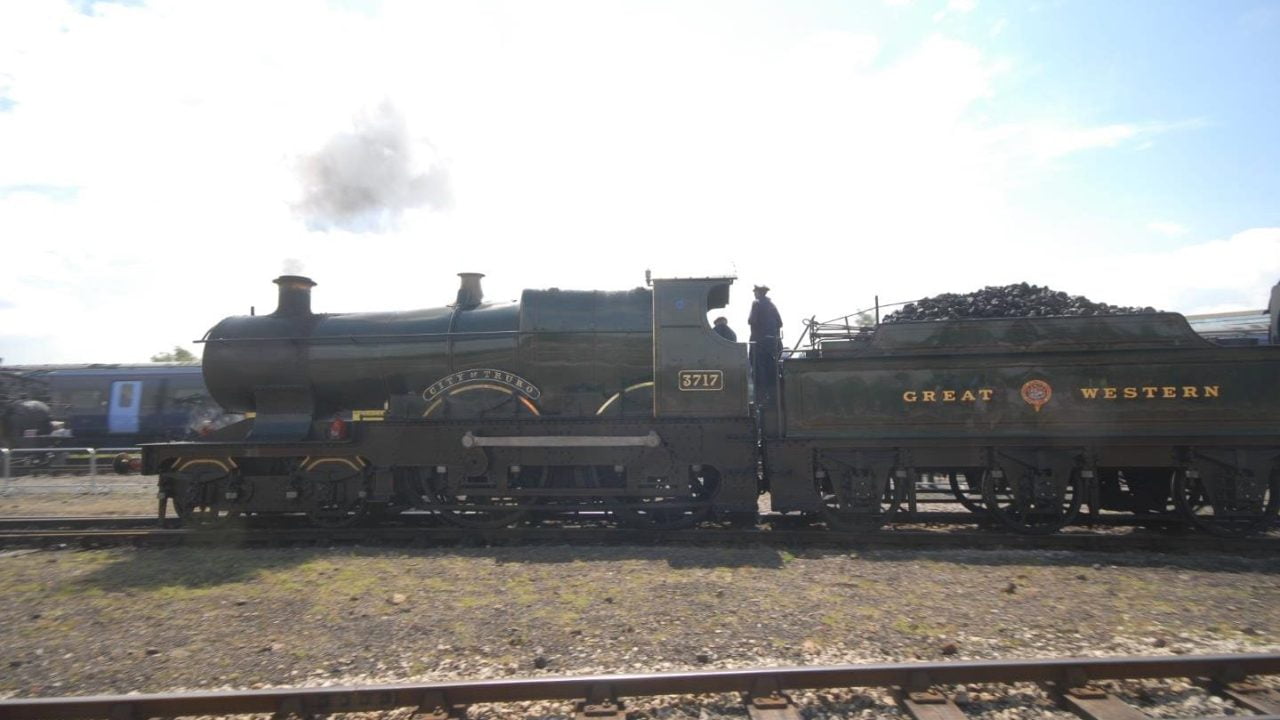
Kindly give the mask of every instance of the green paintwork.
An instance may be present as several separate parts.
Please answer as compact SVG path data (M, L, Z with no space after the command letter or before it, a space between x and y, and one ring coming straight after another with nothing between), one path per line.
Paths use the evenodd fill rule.
M706 316L709 312L727 305L732 278L655 279L653 300L655 375L655 406L658 417L745 417L749 414L747 375L747 344L727 341L711 330ZM699 378L720 370L720 390L681 389L681 371L697 371Z
M1081 318L1032 318L915 323L881 326L870 343L832 348L785 362L785 429L787 437L840 438L853 442L960 438L971 443L1008 438L1085 438L1137 440L1144 438L1249 438L1273 442L1280 431L1280 347L1221 348L1196 336L1180 315L1164 314ZM1053 395L1038 410L1021 396L1024 385L1034 380L1049 384Z

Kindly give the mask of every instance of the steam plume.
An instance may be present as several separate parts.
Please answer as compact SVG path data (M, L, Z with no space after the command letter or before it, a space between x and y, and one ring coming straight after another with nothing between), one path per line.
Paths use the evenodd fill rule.
M298 167L303 196L296 208L311 229L341 228L358 231L381 231L395 227L404 211L411 208L426 207L438 210L450 208L452 200L448 170L437 163L429 165L431 145L411 139L405 118L391 103L385 101L373 111L356 117L352 130L336 134L315 154L303 158Z

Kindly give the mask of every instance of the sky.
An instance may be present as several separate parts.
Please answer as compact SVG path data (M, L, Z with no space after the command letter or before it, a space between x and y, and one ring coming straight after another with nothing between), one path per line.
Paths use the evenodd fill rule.
M0 285L0 356L5 363L138 362L178 344L199 353L196 341L222 317L274 309L278 274L313 277L315 312L406 310L452 303L460 272L482 272L488 300L517 299L522 288L631 289L645 277L735 275L729 323L743 333L754 284L766 284L785 321L788 347L800 337L803 318L830 319L873 306L1024 281L1104 302L1194 313L1263 308L1280 272L1280 7L1276 0L1126 1L865 0L861 2L499 2L158 0L125 2L7 0L0 4L0 253L7 278Z

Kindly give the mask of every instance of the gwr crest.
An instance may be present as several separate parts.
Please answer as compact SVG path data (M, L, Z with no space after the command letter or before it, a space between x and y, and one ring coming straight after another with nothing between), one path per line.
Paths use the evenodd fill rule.
M1022 387L1020 393L1022 399L1033 407L1036 412L1039 412L1042 406L1049 402L1053 394L1052 387L1046 382L1042 380L1032 380L1025 383Z

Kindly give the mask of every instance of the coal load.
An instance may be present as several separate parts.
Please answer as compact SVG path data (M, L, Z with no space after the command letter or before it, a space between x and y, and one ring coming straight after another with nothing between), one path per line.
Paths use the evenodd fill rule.
M1152 307L1126 307L1094 302L1082 296L1074 296L1045 287L1021 283L1004 286L989 286L967 294L947 293L910 303L883 318L883 322L951 320L969 318L995 318L1049 316L1086 316L1143 313L1157 312Z

